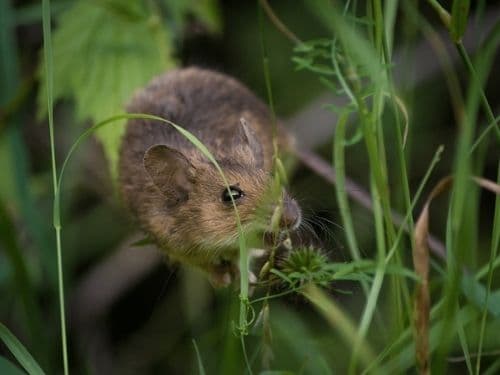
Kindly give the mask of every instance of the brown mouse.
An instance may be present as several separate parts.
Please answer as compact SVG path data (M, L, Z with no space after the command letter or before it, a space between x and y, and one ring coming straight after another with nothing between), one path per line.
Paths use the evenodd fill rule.
M223 74L199 68L185 68L171 71L152 80L148 86L135 95L128 107L128 112L151 114L167 119L193 133L209 150L220 165L231 187L229 192L215 166L173 127L154 120L144 119L129 119L120 152L119 167L119 184L124 201L141 227L170 259L197 267L207 272L213 285L218 286L228 285L237 276L238 242L238 231L230 193L237 206L244 231L260 230L264 232L269 230L271 217L276 208L276 203L269 200L273 166L272 117L266 105L238 81ZM301 209L284 189L281 197L283 209L279 223L279 231L294 230L301 224ZM293 138L279 125L278 138L280 149L286 150L293 147Z

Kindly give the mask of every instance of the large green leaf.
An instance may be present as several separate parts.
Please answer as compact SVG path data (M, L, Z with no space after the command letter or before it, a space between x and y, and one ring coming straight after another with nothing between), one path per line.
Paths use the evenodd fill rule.
M144 85L154 76L175 65L171 57L171 42L158 15L145 5L150 3L132 0L116 1L93 1L79 0L66 12L59 17L59 24L54 34L53 41L54 69L54 99L68 98L75 100L77 120L97 122L124 111L124 106L136 89ZM102 142L114 176L120 139L124 130L123 126L101 128L96 135ZM46 102L45 77L42 76L42 85L39 97L39 110L41 115L45 114Z

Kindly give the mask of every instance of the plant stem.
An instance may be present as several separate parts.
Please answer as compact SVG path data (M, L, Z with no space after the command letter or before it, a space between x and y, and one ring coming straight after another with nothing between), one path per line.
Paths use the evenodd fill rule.
M45 72L47 79L47 101L49 133L50 139L52 175L54 195L54 203L53 222L56 233L58 280L58 285L60 312L61 336L64 374L69 375L66 327L65 316L65 308L64 287L62 263L61 228L59 214L59 198L60 192L58 188L56 159L54 135L53 106L53 61L51 35L51 23L50 0L43 0L42 6L43 26L44 52Z
M451 16L449 12L444 8L441 6L437 0L428 0L428 2L435 10L438 14L445 26L445 27L449 29L451 24Z

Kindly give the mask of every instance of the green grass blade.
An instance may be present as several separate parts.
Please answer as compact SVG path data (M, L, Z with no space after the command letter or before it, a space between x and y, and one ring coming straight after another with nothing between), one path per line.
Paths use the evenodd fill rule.
M425 173L425 174L420 183L415 194L411 203L408 211L405 217L402 222L393 244L387 255L386 259L386 263L389 263L390 258L393 256L398 247L400 241L404 232L404 228L407 226L411 215L420 197L422 192L428 181L430 177L432 172L439 161L440 161L441 155L445 147L441 145L437 149L431 162Z
M28 25L40 22L42 13L41 10L41 4L37 3L33 4L25 5L17 9L15 15L15 21L17 25ZM69 6L70 2L66 0L62 0L60 1L56 1L51 4L51 11L52 15L56 15Z
M471 359L470 353L463 322L459 320L457 323L457 331L460 343L464 356L467 368L469 374L473 374Z
M465 32L467 24L470 4L470 0L454 0L452 5L450 30L452 37L455 42L459 42Z
M41 368L35 360L31 355L21 343L10 331L6 326L0 323L0 338L8 348L13 355L30 375L41 375L45 374Z
M451 24L451 16L449 12L444 8L443 8L437 0L428 0L428 2L434 9L437 13L441 20L445 26L445 27L449 29Z
M472 154L478 146L485 138L488 133L493 129L497 129L500 121L500 116L497 116L494 122L489 123L483 131L477 138L477 139L473 145L470 150L471 155Z
M198 365L198 369L199 375L205 375L206 373L203 364L201 356L197 345L195 340L193 338L192 342L194 347Z
M495 204L495 210L493 224L493 229L488 274L488 278L483 310L482 314L478 346L478 350L476 366L476 374L480 375L481 357L488 310L488 303L491 292L491 288L493 281L494 262L497 255L500 243L500 196L497 194ZM500 183L500 162L498 165L497 182Z
M52 178L54 193L54 207L59 198L59 193L57 181L57 175L56 156L54 136L53 105L53 59L51 29L51 21L50 0L43 0L42 5L43 34L44 48L43 48L47 82L46 86L47 94L47 105L51 155L51 160ZM56 220L59 216L54 209L53 216L53 221L56 234L57 266L60 319L62 348L63 366L65 375L69 375L67 340L65 310L64 283L62 264L61 229Z
M159 125L172 126L189 141L215 166L223 181L225 186L229 189L229 184L220 166L205 145L191 133L178 125L166 119L157 116L145 114L121 114L109 118L96 124L82 133L72 145L69 150L62 164L57 183L57 192L61 193L63 177L69 161L81 143L99 129L120 120L129 119L146 119L159 121ZM235 202L231 195L239 236L240 260L240 307L239 330L242 335L246 335L248 331L247 313L249 304L248 293L249 274L248 267L248 252L245 238L238 210ZM61 228L60 207L60 194L57 194L54 204L55 220L56 228Z
M334 145L334 158L333 163L336 168L336 186L335 190L343 224L352 259L357 260L361 259L361 257L354 230L353 222L348 204L345 183L345 158L344 154L345 134L345 128L349 113L345 112L340 116L336 127Z
M492 270L493 270L500 266L500 256L499 256L491 263L489 262L478 271L475 276L476 280L478 280L478 281L487 275L488 275L491 266Z

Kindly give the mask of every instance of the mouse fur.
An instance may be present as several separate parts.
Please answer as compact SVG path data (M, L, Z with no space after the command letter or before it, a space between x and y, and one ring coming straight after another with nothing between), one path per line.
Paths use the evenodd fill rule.
M206 272L215 286L226 286L237 277L238 231L232 204L225 201L227 190L216 167L200 153L193 144L171 126L150 119L129 119L120 149L119 166L119 184L124 202L141 227L170 259L194 266ZM276 202L270 201L273 162L272 117L266 105L238 81L226 75L201 68L186 68L171 71L155 78L134 96L127 108L127 112L151 114L167 119L193 133L209 150L220 165L237 198L236 202L244 231L258 230L267 231ZM282 196L283 207L279 230L295 229L300 223L301 215L299 204L284 190ZM282 127L278 125L278 143L281 151L293 147L294 140Z

